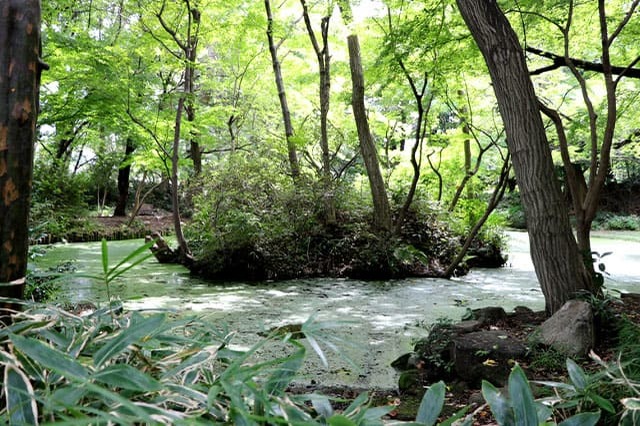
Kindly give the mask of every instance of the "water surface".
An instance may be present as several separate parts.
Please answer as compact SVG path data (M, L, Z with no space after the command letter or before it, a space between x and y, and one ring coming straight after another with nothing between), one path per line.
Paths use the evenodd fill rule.
M128 309L149 310L164 310L201 315L212 321L223 322L238 333L236 341L239 345L249 345L259 338L256 333L278 325L301 322L312 316L319 321L346 321L344 325L331 333L344 341L339 346L354 362L358 368L339 358L332 357L329 369L324 369L312 355L307 365L305 380L334 385L393 388L397 380L396 373L388 366L392 360L411 349L413 339L426 334L423 326L444 317L457 320L469 309L487 306L501 306L508 310L521 304L535 310L544 310L544 301L530 260L527 233L509 232L509 260L506 267L499 269L476 269L466 276L452 280L416 278L373 282L338 279L314 279L264 283L211 283L190 276L187 270L179 266L158 264L154 259L148 259L112 284L111 293L121 299ZM595 233L592 246L598 253L613 252L603 258L608 273L606 287L622 291L640 292L640 233ZM58 245L37 262L40 266L55 265L63 261L74 260L79 273L97 274L102 268L99 242ZM64 284L63 298L73 301L106 302L106 289L98 282L86 278L72 277ZM144 242L139 240L109 242L109 256L113 265Z

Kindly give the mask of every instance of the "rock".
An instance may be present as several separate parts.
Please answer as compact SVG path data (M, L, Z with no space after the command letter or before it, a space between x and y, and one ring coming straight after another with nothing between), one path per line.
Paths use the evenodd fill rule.
M624 299L631 301L640 302L640 294L636 293L621 293L621 298L624 302L626 300Z
M479 321L483 325L492 325L496 323L501 320L505 319L508 316L502 307L486 307L472 310L475 320Z
M138 215L143 216L153 216L155 213L155 209L153 205L151 204L143 203L140 207L138 211Z
M399 378L398 383L399 392L412 394L417 392L422 386L422 373L418 370L415 369L402 372Z
M526 346L520 341L511 337L500 331L479 331L454 337L451 352L454 373L457 377L473 385L479 385L483 379L488 381L497 386L502 386L506 384L514 360L523 358L526 354L527 350Z
M477 331L481 329L483 325L482 321L474 320L465 320L467 321L462 321L452 326L452 330L457 334L464 334Z
M417 354L413 352L411 352L402 355L392 362L391 365L393 368L399 371L404 371L414 369L418 366L419 358Z
M538 336L539 340L543 343L549 345L563 353L569 356L586 356L595 343L594 326L594 320L591 307L588 302L577 300L570 300L564 305L552 316L541 325Z
M528 307L524 306L516 306L514 309L514 313L518 315L529 315L534 313L534 311Z

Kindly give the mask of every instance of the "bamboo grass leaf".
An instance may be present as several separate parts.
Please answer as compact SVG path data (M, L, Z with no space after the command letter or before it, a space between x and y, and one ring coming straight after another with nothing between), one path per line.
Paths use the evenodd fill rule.
M103 271L104 277L107 277L108 273L109 257L108 248L106 239L103 238L101 242L101 256Z
M6 365L4 373L4 385L6 400L6 409L9 416L9 425L38 425L38 411L33 388L26 374L14 365Z
M429 387L428 391L424 395L418 410L416 421L427 426L431 426L434 425L438 418L442 409L444 403L446 387L444 382L440 381Z
M106 272L107 281L112 281L132 268L138 265L154 255L148 250L153 246L154 242L150 241L130 253L115 266ZM130 263L124 267L123 266L128 263ZM147 253L143 255L146 251Z
M119 355L130 345L144 338L160 331L160 326L164 323L166 318L164 314L158 314L145 318L141 317L128 328L122 330L119 334L109 341L94 354L94 365L99 368L106 362Z
M44 367L71 379L83 381L87 379L89 375L87 370L78 361L38 340L17 335L12 335L11 340L16 348L29 357Z
M116 364L107 367L93 374L92 378L101 383L117 388L126 389L139 392L154 392L163 388L159 381L135 368L125 364Z

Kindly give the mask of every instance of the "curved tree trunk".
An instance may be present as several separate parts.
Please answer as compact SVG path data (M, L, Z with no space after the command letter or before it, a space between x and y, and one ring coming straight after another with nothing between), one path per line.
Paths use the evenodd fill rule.
M353 90L352 97L352 106L360 144L360 148L366 168L373 200L374 214L374 227L385 230L391 230L392 224L391 210L387 196L383 178L380 170L377 151L369 126L364 100L364 80L358 36L352 33L347 38Z
M586 269L571 230L567 208L556 180L550 151L537 100L528 72L523 51L515 33L495 1L479 0L457 0L458 7L487 64L506 131L508 147L513 159L513 165L521 192L521 197L528 224L532 259L545 299L547 313L552 314L580 291L594 291L593 283Z
M2 0L0 4L0 297L23 299L28 255L28 219L33 171L33 158L39 102L40 73L44 65L39 58L40 48L40 2L36 0ZM20 309L13 303L0 303L0 311Z

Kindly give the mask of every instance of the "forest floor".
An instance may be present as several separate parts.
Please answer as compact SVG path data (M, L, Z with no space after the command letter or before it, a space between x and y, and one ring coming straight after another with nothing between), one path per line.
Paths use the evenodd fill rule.
M165 235L168 231L173 233L173 220L171 212L162 212L155 215L137 215L133 222L143 225L145 230L150 233L155 232L159 232ZM97 223L106 230L116 230L126 226L130 219L129 217L100 216L95 218Z

